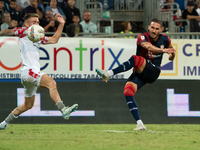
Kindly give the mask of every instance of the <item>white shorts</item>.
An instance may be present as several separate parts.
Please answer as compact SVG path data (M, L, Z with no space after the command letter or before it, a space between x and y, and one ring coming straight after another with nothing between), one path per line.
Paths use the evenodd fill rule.
M33 97L31 96L36 95L37 88L39 87L41 78L45 73L39 72L33 69L23 69L21 73L21 82L25 89L25 97Z

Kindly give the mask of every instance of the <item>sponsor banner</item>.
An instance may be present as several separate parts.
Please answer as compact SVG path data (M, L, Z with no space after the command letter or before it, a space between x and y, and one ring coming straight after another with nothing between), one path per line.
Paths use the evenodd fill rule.
M132 55L136 53L136 40L126 39L101 39L79 38L61 38L57 44L44 45L40 44L40 59L41 71L45 72L50 76L55 79L99 79L95 72L95 68L106 69L112 69L116 67L121 63L129 59ZM16 79L20 78L20 67L21 65L20 50L17 38L0 38L0 79ZM125 72L115 76L112 78L122 79L126 79L131 73L131 69L129 72Z
M95 72L95 68L106 69L112 69L116 67L120 64L129 59L132 55L136 53L136 39L115 39L117 38L112 39L80 38L61 38L57 44L41 45L40 50L40 57L41 71L45 72L50 76L55 79L99 79ZM200 44L198 44L198 40L178 40L172 39L172 43L173 47L177 50L176 58L173 62L168 60L168 55L164 53L163 60L161 66L162 73L159 79L199 79L200 73L200 66L197 65L199 60ZM18 38L12 37L0 37L0 79L20 79L21 75L21 65L20 50L18 40ZM127 79L133 70L122 73L113 77L113 78L118 79Z

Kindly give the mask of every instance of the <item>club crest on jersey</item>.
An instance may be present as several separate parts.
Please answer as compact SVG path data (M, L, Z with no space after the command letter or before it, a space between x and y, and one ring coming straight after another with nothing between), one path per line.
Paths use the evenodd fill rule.
M146 38L143 36L141 36L141 40L144 40Z
M164 49L164 45L160 45L160 48L163 49Z

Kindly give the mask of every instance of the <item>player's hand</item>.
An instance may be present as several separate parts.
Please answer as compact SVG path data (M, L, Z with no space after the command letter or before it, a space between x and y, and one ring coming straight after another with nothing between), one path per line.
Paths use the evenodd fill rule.
M57 14L56 17L57 21L61 24L65 24L65 21L61 14Z
M169 60L173 61L175 57L175 52L170 54L169 55Z
M177 51L173 48L167 48L162 50L164 51L162 52L166 53L171 54L176 52Z

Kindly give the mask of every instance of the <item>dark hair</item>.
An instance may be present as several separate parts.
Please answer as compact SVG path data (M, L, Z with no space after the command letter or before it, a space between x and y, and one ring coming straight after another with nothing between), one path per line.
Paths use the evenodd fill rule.
M52 0L48 0L49 5L50 3L50 1ZM56 0L57 2L58 4L58 0Z
M72 17L73 19L74 16L78 16L80 20L80 18L78 14L74 14Z
M11 19L11 21L17 21L18 23L18 20L16 19Z
M23 17L24 22L28 20L30 18L35 17L39 18L39 15L36 13L27 13L29 14L25 15L24 19Z
M192 1L188 1L187 6L194 6L194 2Z
M4 0L0 0L0 1L4 2Z
M16 2L16 0L12 0L9 2Z
M152 19L150 23L153 22L160 24L161 28L162 26L163 25L161 20L154 18L156 19Z

